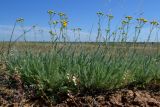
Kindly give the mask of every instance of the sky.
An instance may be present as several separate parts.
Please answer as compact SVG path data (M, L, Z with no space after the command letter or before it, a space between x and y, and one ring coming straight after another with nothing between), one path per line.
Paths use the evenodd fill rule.
M0 40L9 40L12 28L17 18L21 17L25 19L24 24L27 28L28 28L33 25L37 25L39 29L44 29L44 33L45 37L40 36L40 33L36 32L37 37L35 37L31 36L36 33L34 31L28 34L28 38L29 40L33 40L36 38L41 38L38 40L47 40L50 38L47 30L49 26L48 27L48 22L49 18L47 12L49 9L53 10L57 12L63 12L67 14L69 18L69 22L68 27L70 29L77 27L83 28L82 29L82 40L86 40L88 38L84 36L87 35L92 29L93 35L91 38L95 38L97 31L97 17L96 12L101 11L107 14L113 14L115 18L114 18L112 26L113 29L117 27L120 23L120 20L124 17L129 15L134 17L136 18L140 17L144 17L149 20L153 20L154 19L159 20L160 18L160 11L159 13L160 7L160 0L0 0L0 36L1 34ZM20 29L17 25L17 28L15 32L15 37L21 33ZM106 21L102 19L102 22L104 25L102 29L105 29L105 25ZM149 28L145 28L144 35L148 33L147 32ZM140 38L144 40L144 37Z

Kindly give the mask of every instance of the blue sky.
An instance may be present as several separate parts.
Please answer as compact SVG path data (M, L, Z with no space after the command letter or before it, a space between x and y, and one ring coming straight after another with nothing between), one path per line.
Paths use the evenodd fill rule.
M25 26L30 26L36 24L41 27L47 29L48 25L48 17L47 10L51 9L56 11L58 12L62 12L66 13L69 17L69 28L80 27L81 27L84 33L84 34L90 31L90 30L93 24L94 29L93 33L96 33L97 23L97 19L96 12L98 11L102 11L105 13L110 13L112 14L116 17L113 21L113 28L119 24L120 22L120 18L121 20L124 16L129 15L136 17L144 17L149 20L155 19L159 20L160 14L159 9L160 11L160 0L1 0L0 3L0 29L1 27L0 34L4 37L0 39L8 39L7 32L9 33L11 32L9 28L11 27L16 19L16 18L21 17L25 19L25 23L24 21ZM8 27L8 31L3 32L2 28L5 29L2 27Z

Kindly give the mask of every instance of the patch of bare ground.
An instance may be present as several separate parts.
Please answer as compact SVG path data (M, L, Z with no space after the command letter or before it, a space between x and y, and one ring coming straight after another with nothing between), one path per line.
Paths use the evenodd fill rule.
M145 88L141 89L133 87L129 87L121 89L106 91L96 91L93 93L88 93L84 92L77 95L69 95L65 99L62 95L63 99L59 104L55 104L57 103L51 104L45 100L44 99L43 97L38 97L35 95L36 91L34 88L24 89L24 86L20 76L17 74L11 75L7 74L6 69L4 64L0 64L1 69L0 70L0 106L5 107L46 107L50 106L63 107L160 107L160 84L155 84L153 83L145 86Z
M74 106L83 107L160 107L160 92L156 91L156 92L149 90L129 89L119 89L121 90L116 90L108 92L104 92L96 95L97 94L92 95L76 96L71 97L73 98L67 98L63 103L56 105L60 107L62 107L60 106L69 107Z
M0 107L39 107L43 106L41 107L47 106L46 101L43 101L43 98L37 98L39 97L35 96L36 90L33 88L32 90L31 88L27 90L24 87L21 77L17 74L16 73L12 75L11 75L7 73L5 65L1 63L0 66Z

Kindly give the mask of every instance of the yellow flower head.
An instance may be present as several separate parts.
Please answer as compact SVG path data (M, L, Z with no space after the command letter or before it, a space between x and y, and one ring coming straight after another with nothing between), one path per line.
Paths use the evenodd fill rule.
M66 20L62 20L64 21L61 21L61 23L64 28L67 27L68 23Z

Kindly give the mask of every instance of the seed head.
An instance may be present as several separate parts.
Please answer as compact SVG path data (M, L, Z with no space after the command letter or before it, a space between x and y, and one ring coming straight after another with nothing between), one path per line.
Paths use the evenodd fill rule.
M114 18L114 16L110 14L107 15L107 16L110 20Z
M125 18L129 20L132 20L133 17L131 16L126 16Z
M137 21L145 23L149 22L145 19L143 18L142 18L137 18Z
M120 27L117 29L121 30L124 28Z
M79 31L83 30L81 28L77 28L78 32Z
M110 32L110 29L106 29L105 28L106 32Z
M66 15L62 12L61 12L57 14L61 17Z
M142 21L145 23L149 22L145 19Z
M34 28L37 26L35 25L31 26Z
M128 21L124 20L122 22L123 25L130 23Z
M134 28L139 29L141 28L141 26L137 26Z
M124 33L123 31L122 35L126 35L125 31Z
M24 21L24 19L23 18L20 18L16 19L16 22L20 22L20 23Z
M112 32L112 35L116 35L116 32Z
M76 28L74 28L70 30L75 31L76 31Z
M49 15L56 14L56 12L52 10L48 10L48 13Z
M137 18L137 21L142 21L146 19L143 18Z
M58 24L58 21L53 21L53 24L56 25Z
M49 30L50 35L54 36L57 35L57 34L50 30L50 32Z
M160 24L156 21L154 20L150 22L151 25L158 26Z
M99 16L103 16L105 14L102 12L97 12L98 17Z

